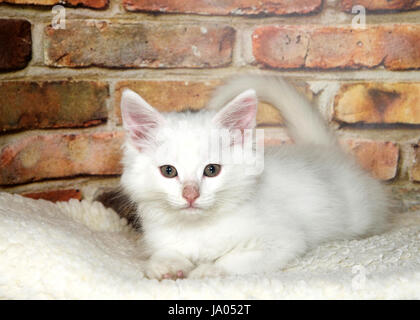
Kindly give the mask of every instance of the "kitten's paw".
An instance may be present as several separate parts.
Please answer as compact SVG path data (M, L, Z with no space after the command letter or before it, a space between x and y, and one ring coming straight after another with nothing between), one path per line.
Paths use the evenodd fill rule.
M211 277L221 277L227 275L226 271L222 268L213 264L207 263L209 264L201 264L197 266L194 270L192 270L188 276L188 278L193 278L197 279Z
M194 268L194 266L188 259L181 256L178 257L152 256L147 263L145 273L146 276L151 279L156 279L160 280L165 279L172 279L185 278L186 274Z

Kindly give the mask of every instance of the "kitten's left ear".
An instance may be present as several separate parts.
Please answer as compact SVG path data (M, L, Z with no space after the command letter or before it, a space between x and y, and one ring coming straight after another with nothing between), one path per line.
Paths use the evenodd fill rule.
M258 101L255 90L250 89L240 94L235 98L221 110L217 113L213 120L218 126L231 130L236 129L242 130L249 129L253 129L256 125L256 117Z

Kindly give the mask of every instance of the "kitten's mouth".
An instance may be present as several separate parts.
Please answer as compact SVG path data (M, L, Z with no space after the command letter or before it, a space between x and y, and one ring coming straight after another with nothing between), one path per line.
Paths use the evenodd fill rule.
M196 214L203 213L209 209L209 208L210 207L205 204L197 203L195 202L191 204L189 203L182 203L184 204L176 203L172 203L170 202L169 204L172 208L175 211L190 215L192 214Z
M181 208L181 211L183 211L187 213L192 213L197 212L202 210L202 208L198 206L193 204L194 205L190 205L184 206L185 207Z
M195 205L192 204L191 206L191 204L186 206L182 209L189 210L190 210L201 209Z

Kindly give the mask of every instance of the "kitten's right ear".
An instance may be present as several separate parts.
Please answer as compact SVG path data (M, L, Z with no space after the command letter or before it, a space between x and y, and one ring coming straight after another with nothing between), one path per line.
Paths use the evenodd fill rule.
M122 113L123 126L127 131L132 142L137 145L143 145L150 141L153 137L151 133L152 131L160 126L164 123L164 119L160 113L151 106L135 92L129 89L123 89L121 101L121 115Z
M256 124L256 117L258 101L256 93L254 89L249 89L240 94L229 103L222 109L218 112L213 120L216 124L224 128L231 129L238 129L242 131L246 129L253 129Z

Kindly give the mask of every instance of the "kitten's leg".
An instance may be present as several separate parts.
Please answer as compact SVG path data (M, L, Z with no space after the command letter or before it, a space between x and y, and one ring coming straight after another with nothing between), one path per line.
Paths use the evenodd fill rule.
M264 251L256 251L239 251L235 253L230 253L220 258L213 263L206 263L198 265L188 276L190 278L194 278L215 277L228 275L241 274L245 274L249 273L258 272L255 268L255 264L261 261L264 257Z
M145 273L148 278L161 280L164 279L171 279L182 278L189 272L194 268L194 266L191 261L182 255L178 253L166 251L158 251L153 254L146 263L145 269Z
M295 241L293 246L279 248L246 250L240 250L229 253L212 263L201 264L188 275L189 278L193 278L214 277L226 275L239 275L255 273L267 273L279 270L295 257L305 252L306 250L306 246L304 242Z

